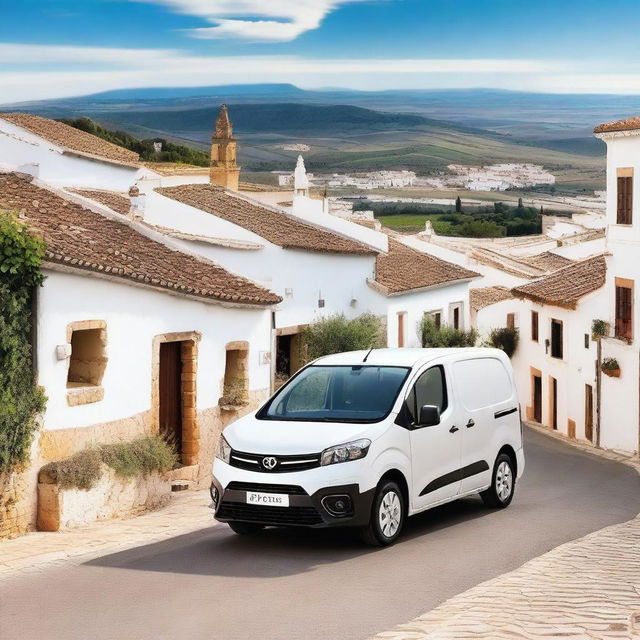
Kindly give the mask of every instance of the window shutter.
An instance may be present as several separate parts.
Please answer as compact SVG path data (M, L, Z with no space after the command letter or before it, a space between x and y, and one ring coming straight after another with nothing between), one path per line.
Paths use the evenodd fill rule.
M623 223L624 199L625 195L624 190L624 177L617 177L617 217L616 221L619 225Z

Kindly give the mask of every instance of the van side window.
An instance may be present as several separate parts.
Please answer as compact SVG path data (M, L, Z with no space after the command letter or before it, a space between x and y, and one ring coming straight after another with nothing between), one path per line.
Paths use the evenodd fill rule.
M429 369L419 377L407 398L407 402L409 409L414 421L417 420L418 413L420 408L425 405L434 405L438 407L441 413L445 411L448 405L448 401L445 377L443 367L439 365Z

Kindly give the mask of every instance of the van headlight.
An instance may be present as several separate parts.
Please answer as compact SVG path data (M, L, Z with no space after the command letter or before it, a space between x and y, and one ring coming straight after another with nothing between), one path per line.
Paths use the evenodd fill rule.
M225 438L221 435L219 439L216 455L217 458L228 464L230 463L231 448Z
M360 459L366 456L371 443L370 439L361 439L359 440L331 447L323 451L320 458L320 465L323 466Z

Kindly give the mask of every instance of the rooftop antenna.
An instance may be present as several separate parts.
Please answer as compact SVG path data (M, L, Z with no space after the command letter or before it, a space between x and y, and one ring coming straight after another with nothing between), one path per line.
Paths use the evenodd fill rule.
M372 346L367 353L363 359L363 362L367 362L367 360L372 351L373 351L374 347Z

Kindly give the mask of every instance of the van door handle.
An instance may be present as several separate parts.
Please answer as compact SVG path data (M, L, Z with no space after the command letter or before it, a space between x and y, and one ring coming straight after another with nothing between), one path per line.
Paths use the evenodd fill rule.
M467 428L470 428L474 426L475 424L474 420L470 418L466 425Z
M459 430L454 424L449 430L450 433L454 433L458 431Z

